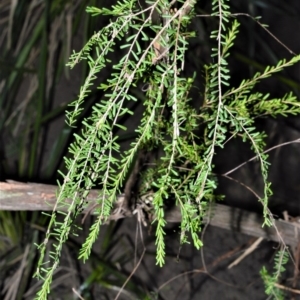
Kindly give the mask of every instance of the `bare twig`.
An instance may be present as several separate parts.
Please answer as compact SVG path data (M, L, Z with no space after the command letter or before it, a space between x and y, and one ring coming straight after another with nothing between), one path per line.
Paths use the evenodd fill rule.
M200 273L206 274L207 275L218 281L221 281L215 277L211 275L207 269L209 267L210 269L215 267L223 261L230 258L236 254L237 253L241 251L242 247L242 245L240 245L235 248L219 256L211 263L207 266L198 269L194 269L190 271L184 272L175 276L174 276L170 279L162 284L158 289L158 291L162 290L162 289L175 280L187 275L196 275ZM225 283L229 285L231 284Z
M296 143L300 143L300 138L296 139L295 140L283 143L280 144L275 146L268 149L263 152L265 154L274 150L281 147ZM228 175L232 173L243 166L249 162L253 161L253 160L257 159L258 155L255 156L248 160L231 170L223 174L221 174L225 176Z
M295 55L297 54L293 51L287 46L269 30L267 29L265 25L258 21L258 19L246 13L235 13L230 15L230 16L235 17L241 16L245 16L252 19L255 22L272 37L278 43L283 47L291 54ZM205 14L201 14L199 15L195 15L198 17L207 18L218 17L218 15Z
M72 290L77 297L81 300L85 300L77 291L75 288L72 288Z
M282 290L291 292L297 294L299 294L300 296L300 290L295 289L287 287L283 285L276 283L275 282L275 287L276 287Z
M262 241L264 239L261 237L259 237L245 252L234 261L228 266L228 269L230 269L234 266L240 263L243 259L254 251Z

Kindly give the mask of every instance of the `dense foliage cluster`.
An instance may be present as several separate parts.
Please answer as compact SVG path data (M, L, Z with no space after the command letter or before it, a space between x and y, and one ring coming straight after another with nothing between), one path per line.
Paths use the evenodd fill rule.
M74 221L85 205L85 199L93 187L101 186L102 192L99 196L95 223L91 226L89 235L82 247L79 257L88 260L93 244L98 236L101 224L108 218L115 201L122 190L140 152L160 148L161 155L155 165L146 171L141 177L144 181L140 182L140 196L151 192L156 230L157 264L163 266L165 257L164 230L166 223L164 216L164 204L167 199L174 199L174 203L180 207L182 217L181 226L181 243L187 242L187 234L191 235L195 247L199 248L203 245L199 237L201 222L209 203L214 200L216 182L213 172L213 159L218 147L223 148L228 139L238 136L249 143L259 162L264 183L264 195L260 200L263 206L265 225L273 226L272 217L268 209L268 198L272 194L268 180L268 156L264 152L265 134L255 129L255 117L268 115L275 117L279 115L298 114L300 110L296 97L292 93L288 93L280 99L272 99L269 94L263 94L255 90L256 84L300 60L300 55L288 60L283 60L248 79L242 80L238 86L229 86L230 71L228 58L239 29L239 22L232 14L227 0L213 0L211 17L217 19L218 27L211 32L213 47L211 53L212 63L203 70L205 86L205 91L196 107L191 104L190 92L195 84L195 77L185 78L183 72L190 38L196 35L190 23L196 16L194 10L195 0L177 1L178 5L175 10L172 2L164 0L148 1L146 7L142 8L137 0L122 0L111 8L88 7L87 11L93 15L109 15L112 22L93 35L80 52L72 54L68 65L72 68L82 60L89 65L89 73L76 101L71 104L67 116L69 126L75 126L85 101L98 74L111 63L109 53L121 50L126 54L113 67L110 78L97 87L105 92L105 97L94 106L91 115L83 121L84 128L69 147L70 156L65 161L67 168L57 194L56 212L52 214L45 242L39 246L41 253L40 261L36 276L45 281L36 299L46 299L54 272L59 263L62 248L71 231ZM136 137L127 151L120 153L119 134L127 128L120 122L122 115L135 114L127 107L130 102L141 101L130 89L144 83L143 113L139 126L135 129ZM51 237L56 239L48 263L43 260ZM154 13L160 15L159 22L153 22ZM72 198L71 204L64 201ZM62 215L58 222L58 214Z

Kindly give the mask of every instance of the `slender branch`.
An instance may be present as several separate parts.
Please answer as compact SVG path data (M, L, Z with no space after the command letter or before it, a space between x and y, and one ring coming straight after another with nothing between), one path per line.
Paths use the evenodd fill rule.
M252 19L254 21L264 30L278 43L286 49L290 54L295 55L297 54L293 51L287 46L269 30L265 27L267 26L258 21L258 18L252 16L246 13L233 13L235 14L230 14L230 16L235 17L241 16L245 16ZM218 17L219 17L219 15L215 15L213 16L210 14L199 14L195 16L198 17L207 18Z
M263 152L265 154L274 150L281 147L296 143L300 143L300 138L277 145L276 145L268 149ZM226 176L232 173L243 166L247 164L247 163L252 161L258 158L258 155L255 155L255 156L239 165L238 166L223 174L221 175Z

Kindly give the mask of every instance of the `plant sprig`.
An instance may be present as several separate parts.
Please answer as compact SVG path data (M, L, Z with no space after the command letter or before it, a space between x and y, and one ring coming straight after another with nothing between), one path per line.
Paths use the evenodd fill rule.
M164 215L164 207L169 198L180 207L182 217L180 243L188 242L188 232L191 236L194 246L198 249L203 245L199 237L203 218L208 212L209 205L215 198L214 192L218 184L213 173L213 160L217 148L223 148L229 135L242 137L243 141L248 141L259 160L264 186L264 193L260 200L263 206L265 224L272 227L273 223L268 208L268 199L272 192L268 178L268 156L264 152L265 134L255 128L255 117L269 115L274 116L300 113L300 107L295 96L289 93L279 99L269 99L269 95L253 92L256 83L300 61L300 56L295 56L288 61L283 60L248 79L243 80L238 87L230 87L230 69L228 63L228 58L239 30L238 20L231 20L230 7L227 0L212 0L212 17L218 19L218 28L211 33L212 42L216 45L212 50L211 58L217 61L205 67L205 93L198 113L191 103L190 94L196 77L184 78L183 72L189 37L195 36L193 32L189 31L188 26L193 17L194 0L181 1L181 7L176 11L171 11L170 3L160 0L149 2L148 8L141 9L136 0L119 1L112 9L87 7L87 11L93 15L108 15L113 18L109 24L93 35L81 51L72 55L68 65L72 68L81 60L86 61L90 70L85 82L81 88L78 99L69 106L73 109L67 113L68 125L75 126L85 100L98 75L110 62L107 56L109 52L120 51L116 47L120 45L122 56L113 66L113 72L107 82L102 82L98 88L103 90L105 94L104 98L94 105L91 115L82 122L83 128L80 134L74 135L74 141L69 148L70 158L64 158L68 172L62 175L63 181L57 194L57 202L50 220L44 243L39 246L41 255L36 276L44 281L41 289L36 298L40 300L47 298L55 269L58 265L63 245L69 237L77 217L85 207L85 201L91 189L97 185L102 187L102 191L99 195L95 221L86 240L83 244L79 257L85 261L90 257L92 247L98 236L101 226L110 215L112 207L123 187L138 153L146 149L160 149L162 154L156 166L143 177L144 181L140 183L142 194L153 193L152 203L156 228L156 261L161 267L165 261L164 229L166 222ZM130 145L130 149L121 153L117 133L127 129L120 122L122 116L135 114L126 106L130 102L140 101L130 90L139 82L145 82L145 76L148 84L143 102L144 111L139 124L135 129L137 137ZM50 240L54 240L54 249L50 251L50 261L44 261ZM161 24L152 24L152 17L155 11L161 15ZM148 35L148 29L155 33L151 39ZM195 135L201 126L203 135ZM67 211L60 210L67 207Z

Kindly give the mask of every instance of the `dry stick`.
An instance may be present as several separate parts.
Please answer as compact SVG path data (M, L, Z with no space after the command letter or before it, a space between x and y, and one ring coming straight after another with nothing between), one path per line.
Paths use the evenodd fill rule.
M300 290L295 289L287 287L283 285L276 283L275 282L275 287L276 287L283 290L291 292L296 294L300 294Z
M72 290L77 297L81 300L85 300L77 291L75 288L72 288Z
M215 204L212 208L212 214L203 220L207 223L209 220L209 225L221 228L235 231L257 237L261 237L278 242L282 242L295 248L300 240L300 229L297 223L281 220L274 220L275 228L262 228L263 221L263 217L258 214L236 208L232 208L221 204ZM11 181L0 182L0 210L23 211L52 211L56 201L56 194L57 186L32 183L23 183ZM179 208L175 207L165 212L165 217L168 222L181 222L181 214ZM96 203L100 190L91 190L87 200L89 204L86 210ZM67 210L67 204L63 207L56 208L62 210ZM111 215L109 220L115 220L117 216ZM66 202L72 202L68 198ZM282 237L278 236L278 231Z
M264 238L260 237L240 256L233 262L228 266L228 269L230 269L234 266L240 263L243 259L254 251L262 241L263 239Z

